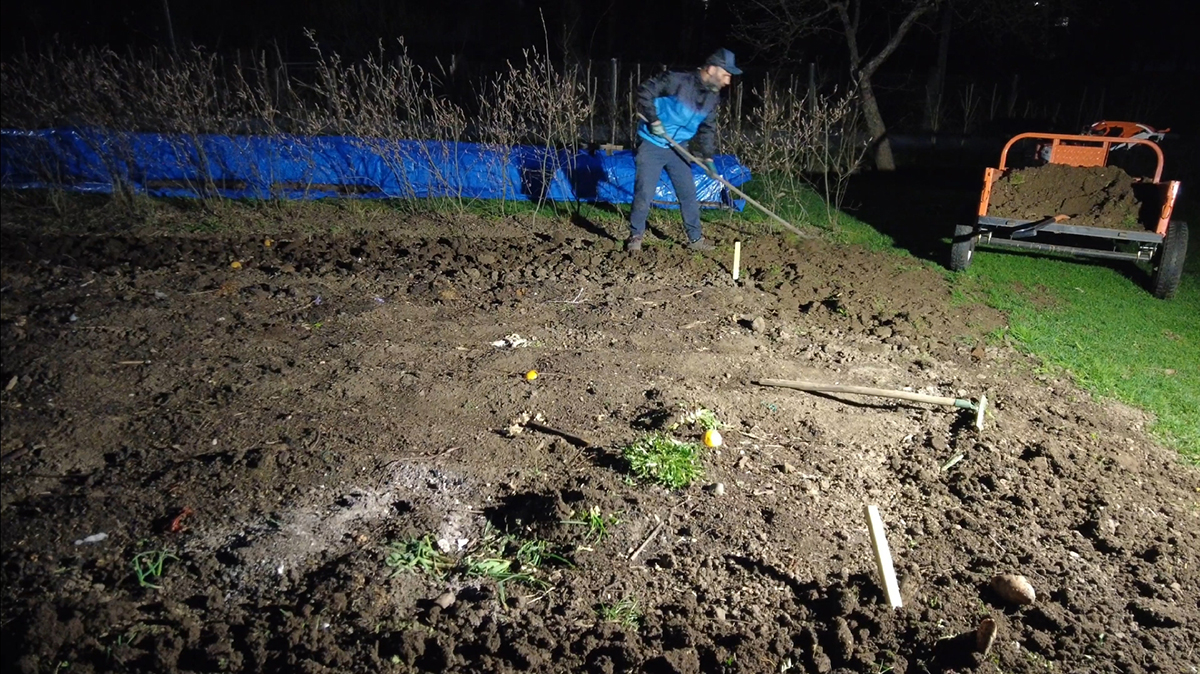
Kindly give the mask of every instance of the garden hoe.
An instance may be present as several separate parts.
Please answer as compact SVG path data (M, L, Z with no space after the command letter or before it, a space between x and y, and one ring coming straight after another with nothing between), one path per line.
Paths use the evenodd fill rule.
M813 234L799 229L773 212L738 188L734 186L722 177L718 175L714 178L730 191L748 202L801 238L808 239L813 238ZM668 143L688 161L704 168L704 164L679 143L669 136L664 136ZM644 122L649 122L640 112L637 116Z
M760 386L787 388L804 391L832 393L845 393L893 398L961 408L975 412L975 428L982 431L987 404L986 395L981 395L977 404L969 400L928 395L909 392L863 387L823 384L811 382L771 379L765 379L750 382Z

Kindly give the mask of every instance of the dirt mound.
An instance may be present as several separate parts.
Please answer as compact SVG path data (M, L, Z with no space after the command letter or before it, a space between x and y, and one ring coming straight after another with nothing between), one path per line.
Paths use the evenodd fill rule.
M514 236L371 234L340 236L149 237L47 236L6 228L2 233L2 551L3 671L138 672L911 672L1179 672L1200 665L1200 522L1195 505L1200 479L1147 437L1142 413L1092 398L1008 348L982 345L1001 317L984 307L955 304L942 274L914 260L822 244L797 249L772 238L743 239L743 279L735 284L724 266L730 250L699 257L675 245L627 255L612 241L558 222ZM711 409L727 426L725 446L703 453L704 479L676 493L634 481L618 455L622 445L696 407ZM811 379L973 398L986 390L995 404L982 433L958 410L887 400L813 395L751 385L758 378ZM879 504L898 566L906 607L892 611L882 600L862 508ZM389 567L389 542L428 536L454 566L444 576ZM481 576L470 562L512 552L517 541L546 543L545 561L517 558L519 575L502 584ZM996 573L1023 573L1038 591L1033 606L1010 606L987 587ZM504 429L522 412L542 412L547 424L587 438L587 447L531 429L510 438ZM990 655L973 652L973 629L989 614L1000 630ZM601 533L577 524L589 511L615 517ZM695 440L700 430L685 425L674 432Z
M1139 219L1140 203L1135 195L1133 178L1119 167L1075 167L1057 164L1012 170L993 185L987 216L1035 221L1058 214L1071 216L1066 224L1119 229L1142 229Z

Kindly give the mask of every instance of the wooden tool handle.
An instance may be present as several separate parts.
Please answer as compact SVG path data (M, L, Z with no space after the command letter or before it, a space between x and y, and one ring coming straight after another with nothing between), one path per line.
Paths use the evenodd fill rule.
M935 396L908 392L854 386L834 385L800 381L769 379L764 379L751 382L761 386L776 387L815 392L846 393L893 398L956 407L960 406L955 398Z

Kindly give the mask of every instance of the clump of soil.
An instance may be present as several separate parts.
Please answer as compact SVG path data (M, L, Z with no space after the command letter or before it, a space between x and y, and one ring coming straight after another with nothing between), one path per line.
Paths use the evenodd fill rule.
M1068 224L1116 229L1143 229L1138 217L1140 205L1134 191L1134 179L1120 167L1077 167L1058 164L1049 165L1011 171L993 185L987 215L994 217L1010 218L1034 221L1060 214L1071 216Z

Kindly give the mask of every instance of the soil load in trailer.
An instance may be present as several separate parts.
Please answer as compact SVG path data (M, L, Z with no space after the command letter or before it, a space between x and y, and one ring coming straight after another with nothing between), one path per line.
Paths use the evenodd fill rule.
M1072 225L1133 230L1145 230L1138 217L1140 204L1134 192L1134 178L1120 168L1113 166L1091 167L1076 167L1054 164L1015 170L993 184L988 216L1033 221L1050 215L1067 214Z

